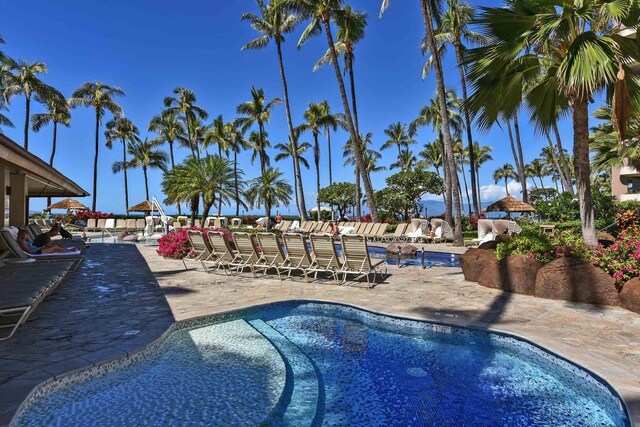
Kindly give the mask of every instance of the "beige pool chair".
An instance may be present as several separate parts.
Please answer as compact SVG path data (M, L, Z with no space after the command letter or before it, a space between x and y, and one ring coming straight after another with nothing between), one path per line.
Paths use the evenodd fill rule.
M376 282L377 274L387 274L387 263L383 260L377 260L372 262L368 251L367 238L361 235L346 235L342 237L342 245L344 256L344 263L341 270L343 277L342 283L346 283L348 275L355 275L354 281L364 277L367 279L367 283L370 287ZM373 272L373 281L370 280L370 276Z
M72 263L70 271L75 271L85 257L79 252L81 251L65 254L64 253L58 254L48 254L34 255L25 253L20 247L10 231L4 229L0 231L0 239L4 248L8 249L7 255L11 258L16 258L20 260L25 260L33 259L37 262L46 262L71 261Z
M522 228L514 221L509 221L508 228L508 233L509 235L518 234L522 232Z
M30 315L47 296L51 294L56 287L64 278L72 266L73 261L62 261L46 264L39 263L17 264L5 264L0 261L0 341L10 339L22 324L27 320Z
M339 282L339 273L342 267L342 260L338 255L333 240L332 236L325 234L311 234L310 239L313 251L313 260L311 265L307 270L314 273L314 279L317 279L318 273L329 273L334 279L337 285Z
M136 220L134 219L127 219L125 225L126 230L131 230L135 231L136 227Z
M281 232L287 232L290 228L292 224L292 221L284 220L283 220L278 228Z
M404 234L407 228L408 224L404 223L399 223L396 227L395 232L388 234L383 234L379 240L382 242L396 242L405 240Z
M202 227L201 224L201 220L199 219L195 219L194 224L195 227L200 227L198 228Z
M368 236L372 233L371 232L376 224L374 223L367 223L365 227L362 229L360 233L356 233L359 234L361 234L367 236Z
M212 231L207 233L210 246L215 256L215 267L216 271L222 268L226 274L231 274L231 263L234 261L236 252L231 246L230 242L226 238L223 232L217 231Z
M378 241L382 241L382 238L386 232L387 228L389 227L389 223L381 223L377 230L376 229L374 233L372 236L372 240L378 242Z
M493 221L488 219L479 219L477 223L478 231L478 237L471 241L476 244L480 244L485 242L494 240L495 236L493 232Z
M234 259L230 264L233 268L234 266L239 273L248 267L255 278L257 276L255 271L254 264L259 260L260 256L256 249L252 236L248 233L244 232L235 232L232 234L237 251L234 258Z
M442 219L438 218L433 218L431 221L432 231L435 236L433 240L437 243L440 242L445 242L449 239L453 239L454 235L452 226Z
M117 219L115 225L115 229L119 230L123 230L126 229L126 220L124 219Z
M363 234L364 229L367 227L367 223L361 223L359 222L355 224L355 227L352 233L353 234Z
M204 271L208 272L208 269L205 263L213 258L214 254L210 246L208 241L203 232L196 230L188 230L187 235L191 245L191 251L184 257L182 259L185 269L189 269L187 267L186 260L198 262L202 265Z
M254 269L262 270L265 275L269 269L275 269L280 279L282 279L280 268L286 258L283 250L277 237L274 233L265 233L257 233L258 242L261 250L260 256L254 265Z
M308 247L306 238L302 235L297 233L288 233L283 235L283 239L286 252L286 257L280 268L288 271L287 277L290 277L292 272L298 270L302 272L306 281L308 277L307 270L311 265L313 261Z
M136 224L135 228L138 230L145 230L146 228L146 226L145 219L136 219Z
M494 236L494 240L498 235L503 235L508 234L509 230L509 220L493 220L492 223L492 232Z
M241 226L242 224L242 219L238 218L233 218L231 221L231 228L237 228Z
M96 223L97 223L96 219L87 219L87 223L86 228L87 231L95 231L97 226Z

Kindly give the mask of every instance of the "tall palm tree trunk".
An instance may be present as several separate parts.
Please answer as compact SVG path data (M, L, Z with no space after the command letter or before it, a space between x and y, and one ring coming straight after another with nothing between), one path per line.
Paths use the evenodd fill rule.
M509 118L506 118L506 121L509 139L513 157L514 158L514 162L516 166L516 170L518 171L518 175L520 178L519 170L520 172L521 167L517 151L513 134L511 127L511 122Z
M439 140L441 148L442 158L442 166L444 179L445 189L443 196L445 205L445 222L450 223L453 216L452 207L452 195L451 178L447 160L446 161L447 156L445 151L442 132L440 127L439 134Z
M236 202L236 209L235 216L238 217L239 215L240 206L239 191L239 187L237 169L237 154L235 150L234 151L234 194Z
M353 107L353 123L355 127L355 132L358 137L358 142L360 137L359 124L359 118L357 110L356 92L354 75L353 68L353 59L350 55L346 57L347 61L347 65L349 70L351 102ZM360 196L356 199L357 212L356 219L360 221L362 214L362 195L361 174L359 170L357 174L357 190L360 191L356 194ZM369 176L367 171L365 170L366 175Z
M543 176L539 176L541 187L542 189L546 189L545 188L543 181Z
M321 185L320 178L320 151L318 138L318 134L315 130L313 133L314 139L314 160L316 171L316 199L317 215L317 219L319 222L321 218L320 201L320 196L319 194Z
M359 137L356 130L349 106L344 83L337 60L337 54L335 48L329 20L323 17L323 22L333 64L344 108L351 139L353 142L353 148L357 167L360 172L365 192L371 212L372 222L380 222L374 198L373 188L365 167Z
M206 219L209 215L209 212L211 208L213 205L214 201L208 201L203 199L203 209L202 218L206 220Z
M575 98L573 105L574 155L574 169L575 169L581 220L583 238L587 244L597 244L595 222L591 190L591 174L589 152L589 124L588 99L585 95Z
M169 140L168 142L170 150L170 157L172 171L175 167L174 156L173 144L173 140ZM177 203L177 207L178 215L182 215L180 203Z
M458 184L457 170L454 159L449 117L447 106L446 90L444 81L443 70L435 38L432 13L430 8L430 4L425 0L420 0L423 17L424 22L430 49L434 62L434 67L436 78L438 98L444 133L444 142L448 165L450 172L452 188L456 188ZM452 191L453 196L454 218L454 245L461 246L464 244L462 232L460 197L456 192Z
M480 211L480 207L479 203L478 194L476 190L476 182L474 173L476 160L475 159L475 153L473 147L473 141L470 116L467 106L467 91L465 73L463 62L462 47L459 40L455 40L454 45L456 54L457 64L460 76L463 100L463 110L466 128L469 156L470 172L470 182L472 189L473 206L469 208L471 209L477 218ZM465 191L466 189L466 182L465 184Z
M143 172L145 184L146 200L149 200L149 190L148 183L147 168L145 167L143 167Z
M333 185L332 174L331 142L330 135L330 130L328 126L325 127L325 131L327 142L327 151L328 163L329 181L329 185ZM334 217L334 206L330 204L331 214L331 218L333 221Z
M559 163L562 167L561 176L563 179L562 183L564 191L574 194L574 191L572 181L572 175L569 167L569 163L565 156L561 138L558 127L557 123L553 123L553 128L557 144L558 150Z
M128 196L128 188L127 165L127 157L126 144L124 140L122 140L123 150L123 171L124 179L125 201L125 214L129 213L128 212L129 207ZM148 193L147 196L146 200L149 200Z
M475 212L474 207L471 203L469 192L467 184L466 174L464 170L464 166L462 166L462 173L464 185L465 192L468 205L468 209L469 215L470 215ZM471 173L471 176L473 176L473 173Z
M25 96L26 101L24 131L24 149L28 151L28 146L29 128L30 106L30 98L29 96Z
M223 194L219 193L218 208L218 216L221 216L222 200L222 195ZM219 153L218 155L221 159L222 157L222 148L220 144L218 144L218 151Z
M361 205L362 196L361 177L360 172L356 167L355 176L356 185L355 190L355 211L356 221L360 221L362 216Z
M524 169L524 162L520 134L518 120L516 113L513 118L514 122L514 130L516 138L517 147L519 162L518 174L521 180L523 200L526 203L528 203L528 195L526 177Z
M52 146L52 150L49 163L50 166L53 166L57 145L57 121L53 119L53 135ZM47 199L47 206L51 206L52 199L53 198L49 197Z
M560 177L563 189L563 191L566 187L565 183L566 179L562 170L556 154L556 149L547 130L544 130L545 135L547 138L550 156L554 167L558 173Z
M258 122L259 126L259 132L260 142L259 153L261 169L261 174L264 175L265 169L265 165L266 163L264 153L265 148L264 133L263 123L260 121Z
M294 172L294 196L296 199L296 206L298 210L299 212L300 210L298 197L297 178Z
M97 189L97 174L98 164L99 142L99 135L100 117L99 112L96 108L96 117L95 140L95 150L94 161L93 184L93 190L92 211L96 213Z
M281 43L276 37L276 43L281 77L283 86L285 105L285 109L290 139L292 146L292 154L294 166L294 171L296 187L296 202L301 220L304 221L308 220L304 196L304 191L302 181L298 151L298 142L293 128L291 116L288 89L282 57Z
M478 217L481 213L482 209L481 190L479 174L479 166L476 162L476 165L475 172L477 189L478 201L480 210L478 212Z

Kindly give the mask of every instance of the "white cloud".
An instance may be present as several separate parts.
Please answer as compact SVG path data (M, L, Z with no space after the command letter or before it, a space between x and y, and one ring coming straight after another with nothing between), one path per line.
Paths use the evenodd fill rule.
M506 197L506 191L504 185L489 184L491 185L485 185L480 187L480 192L482 201L492 202L500 199ZM507 185L508 185L510 195L517 198L521 198L522 194L522 185L515 181L509 181Z

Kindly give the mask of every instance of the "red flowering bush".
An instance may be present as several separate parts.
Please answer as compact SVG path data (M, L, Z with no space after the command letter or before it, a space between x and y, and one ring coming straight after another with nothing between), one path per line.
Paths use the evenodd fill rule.
M256 219L258 219L254 216L248 215L244 217L243 223L246 225L251 225L255 224Z
M115 215L112 213L106 214L108 213L97 212L83 211L79 211L75 213L75 220L99 219L115 218Z
M594 251L592 259L593 264L601 268L613 277L619 286L632 278L640 276L640 231L636 228L632 227L623 230L619 235L614 244L606 248L599 246Z
M469 215L468 216L468 229L471 230L477 230L478 228L478 220L481 219L486 219L486 217L484 214L480 214L477 218L475 215L471 214Z
M361 217L361 221L359 222L368 223L372 222L372 218L370 214L366 214Z
M184 228L173 231L165 235L158 239L159 246L157 253L165 258L178 259L182 259L188 255L191 250L191 245L189 241L187 231L190 230L195 230L202 231L206 236L208 231L220 231L224 233L225 238L229 241L233 241L231 234L228 230L218 229L206 229L195 227L188 228Z
M631 210L620 210L616 215L616 221L618 226L621 230L636 229L640 228L640 217L635 211Z

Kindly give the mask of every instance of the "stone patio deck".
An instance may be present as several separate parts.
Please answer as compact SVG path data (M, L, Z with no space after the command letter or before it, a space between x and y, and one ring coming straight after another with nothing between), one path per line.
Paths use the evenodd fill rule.
M193 270L185 271L181 262L159 258L153 247L93 244L86 263L72 276L63 282L53 296L46 300L12 340L0 344L0 424L8 422L21 401L37 383L50 377L139 349L159 336L173 321L277 301L296 299L320 300L350 304L377 312L478 328L504 331L526 338L595 372L615 387L628 405L634 425L640 425L640 316L619 308L598 307L506 293L464 281L460 268L390 268L388 278L373 289L366 289L360 284L339 287L331 282L305 283L300 279L280 281L272 276L256 279L247 273L232 277Z

